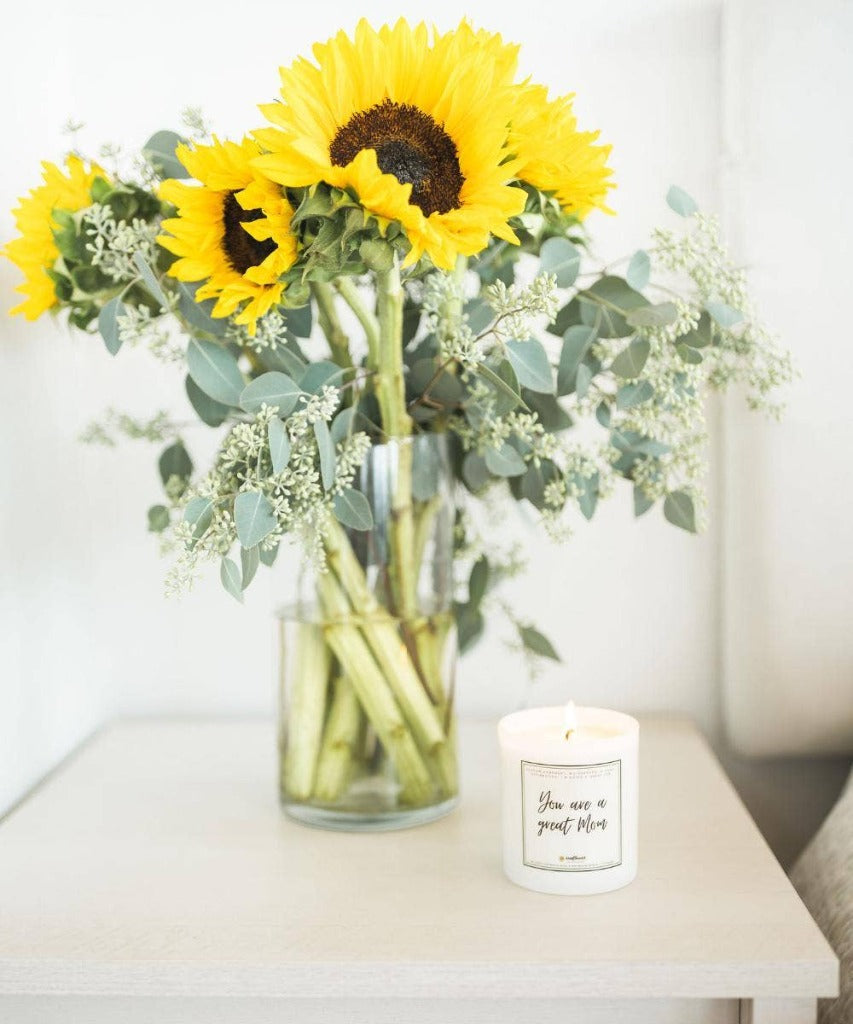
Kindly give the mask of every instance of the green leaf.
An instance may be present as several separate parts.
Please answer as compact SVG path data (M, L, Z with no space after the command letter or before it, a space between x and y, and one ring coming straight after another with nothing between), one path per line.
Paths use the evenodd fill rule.
M690 495L683 491L676 491L667 495L664 502L664 516L672 524L692 533L696 532L694 503Z
M616 408L622 410L631 409L651 399L654 394L654 388L649 381L644 380L636 383L622 385L617 392L616 399Z
M394 249L390 244L379 238L363 240L359 248L359 255L367 267L374 272L388 271L392 267L394 260Z
M581 306L580 311L582 321L589 325L598 327L598 334L603 338L614 338L625 337L632 333L625 316L628 311L651 304L642 294L631 287L626 280L614 275L605 275L598 279L580 295Z
M604 400L597 406L595 415L597 420L602 427L610 428L612 415L610 406Z
M709 346L713 339L713 329L710 317L707 312L703 311L700 316L697 326L687 334L677 338L679 345L685 345L696 349L700 349Z
M628 311L625 318L629 325L633 327L663 327L675 322L679 313L674 303L670 302L664 302L658 304L646 306Z
M356 430L355 423L356 411L354 407L347 407L339 412L334 418L331 424L330 431L331 437L333 442L336 446L341 443Z
M647 252L643 250L639 250L634 254L629 263L626 273L626 279L629 285L638 291L642 291L648 284L650 277L650 258Z
M633 488L633 499L634 515L638 518L641 516L653 506L654 501L648 497L645 491L640 486L635 484Z
M554 393L554 379L551 366L544 348L539 341L532 339L527 341L511 340L506 343L507 356L521 384L536 392Z
M289 376L277 371L269 371L252 380L242 391L239 397L239 404L248 413L258 413L263 405L277 409L280 417L285 417L292 411L301 393L300 388Z
M282 310L285 320L287 330L297 337L308 338L312 332L313 318L312 307L309 301L306 305L296 308Z
M198 496L191 499L187 504L184 511L184 521L193 526L193 538L195 542L201 538L211 525L213 518L213 500L207 497Z
M355 530L364 531L370 530L373 526L373 518L369 503L364 494L352 488L347 488L342 493L334 495L333 508L336 518L345 526Z
M289 343L285 342L263 349L258 355L260 361L265 369L282 371L298 381L305 372L307 364L296 349L296 343Z
M343 372L340 367L328 360L322 360L309 364L299 380L299 387L308 394L319 394L325 385L337 383Z
M185 389L189 400L193 408L201 420L207 425L213 427L218 427L225 421L229 413L229 407L211 398L201 390L191 377L187 376L185 380Z
M224 334L228 319L222 318L213 318L209 313L215 304L210 300L200 303L196 300L195 295L198 286L179 281L178 285L179 299L178 307L179 311L190 327L218 337Z
M576 378L576 386L575 388L577 396L582 399L586 397L594 375L591 367L585 362L578 367Z
M710 301L705 304L706 310L717 323L724 329L728 329L741 322L744 318L743 313L722 302L714 301Z
M636 337L624 350L617 355L612 364L611 369L618 376L624 379L632 379L637 377L643 369L650 353L650 344L648 340Z
M440 370L440 364L433 358L416 359L409 372L408 384L416 395L423 395L429 385L429 399L440 403L446 406L458 405L463 400L463 387L459 377L444 370Z
M187 141L174 132L165 130L156 132L142 147L142 156L154 169L160 178L170 178L185 179L191 176L180 162L175 155L175 150L178 145Z
M453 609L456 623L459 654L465 654L473 647L482 635L484 628L484 620L482 614L478 608L473 607L468 603L454 602Z
M700 351L695 348L691 347L686 344L676 344L676 350L684 362L693 365L697 365L703 363L703 357Z
M241 589L244 590L248 587L254 578L260 563L260 554L258 545L250 548L241 548L241 558L242 578Z
M575 479L578 489L577 501L582 514L588 520L592 519L598 502L600 479L600 473L596 472L588 477L576 477Z
M336 460L334 446L327 423L323 420L316 420L313 426L314 433L319 452L321 477L324 488L328 491L332 487L335 477L335 464Z
M691 196L678 186L672 185L668 191L666 198L666 202L674 212L684 217L690 217L698 211L698 206Z
M526 472L526 464L520 454L509 444L504 442L499 449L490 447L486 450L485 457L486 465L493 475L504 477L518 476Z
M193 463L182 442L177 441L164 450L159 459L158 466L161 479L165 487L171 477L175 476L185 480L192 475Z
M547 431L554 433L567 429L572 426L573 420L560 404L555 395L534 393L528 389L524 389L523 394L526 403L532 412L536 413L540 421Z
M291 452L291 447L286 428L280 419L274 418L268 423L268 438L271 460L274 474L280 473L287 467Z
M234 503L235 524L238 538L243 548L251 548L258 544L276 528L277 522L271 503L264 495L253 491L245 491L238 494Z
M557 376L557 394L561 396L571 394L576 388L577 371L596 336L596 330L592 327L581 325L576 325L567 329L564 335Z
M538 465L531 463L520 482L520 491L521 497L526 498L535 508L542 510L545 506L545 491L548 484L561 476L560 469L550 460L541 460Z
M134 262L138 270L143 284L155 300L159 303L163 310L169 309L169 302L154 272L145 259L141 252L138 249L133 255Z
M243 603L241 570L232 559L225 557L221 560L220 576L221 582L226 591L239 602Z
M259 556L261 563L268 567L272 567L276 560L280 546L277 544L270 549L259 548Z
M559 336L564 336L569 327L578 325L582 323L581 312L581 305L578 298L573 298L569 303L558 312L553 323L547 327L547 331L552 334Z
M478 335L486 329L495 319L495 313L491 306L482 298L474 298L466 302L464 306L464 312L467 318L469 327L475 335Z
M540 260L541 268L544 272L556 275L557 285L562 288L570 287L577 278L581 260L581 255L579 251L568 239L561 237L553 237L548 239L542 244L540 252Z
M475 608L479 608L488 586L490 573L489 563L486 556L480 556L473 565L469 579L469 604Z
M125 310L119 295L108 301L102 308L98 317L98 327L108 352L114 357L121 347L122 341L119 332L118 318L125 315Z
M482 456L474 452L469 452L463 460L462 473L464 482L473 493L479 493L492 478L485 460Z
M239 406L240 398L244 388L244 380L236 360L229 350L212 342L200 339L191 338L188 345L187 358L189 374L201 391L218 402L231 407Z
M536 655L559 662L562 660L551 643L544 635L533 627L523 626L518 626L519 635L524 647Z
M507 412L519 405L526 409L527 408L518 391L518 379L511 363L507 360L503 360L499 366L497 373L484 363L479 364L476 368L476 373L490 383L504 399L512 403L509 407L499 404L499 408Z
M160 533L168 527L170 522L170 516L168 508L162 505L154 505L149 508L147 513L148 531L156 533Z

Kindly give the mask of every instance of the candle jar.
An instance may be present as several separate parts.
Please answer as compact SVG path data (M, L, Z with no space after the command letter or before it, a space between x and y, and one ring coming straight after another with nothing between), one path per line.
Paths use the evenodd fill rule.
M539 892L572 895L598 894L623 887L634 879L637 869L639 722L623 713L598 708L576 708L576 726L568 732L563 707L527 709L504 717L498 725L503 781L503 857L505 874L516 884Z

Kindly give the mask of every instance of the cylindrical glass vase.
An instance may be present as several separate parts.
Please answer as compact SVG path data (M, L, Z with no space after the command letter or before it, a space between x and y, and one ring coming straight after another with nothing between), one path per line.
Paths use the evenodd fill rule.
M306 574L297 601L279 612L280 668L280 792L287 815L310 825L346 830L378 830L400 828L433 820L452 810L457 798L454 704L456 641L452 610L452 573L454 506L446 437L424 434L371 447L356 484L371 506L373 525L367 530L350 529L332 520L325 534L325 568Z

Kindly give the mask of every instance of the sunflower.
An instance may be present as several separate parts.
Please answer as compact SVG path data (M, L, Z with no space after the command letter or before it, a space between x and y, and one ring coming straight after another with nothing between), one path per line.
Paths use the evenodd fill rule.
M292 209L280 187L252 168L251 162L260 152L258 145L249 138L240 143L214 140L211 145L179 146L175 154L200 186L169 179L160 186L160 197L176 205L179 216L162 221L165 234L158 237L159 244L178 257L167 273L181 281L204 281L196 295L199 300L216 299L211 315L224 318L241 309L235 320L253 331L257 320L280 302L284 288L279 278L296 260L296 240L291 230Z
M10 310L11 314L21 313L29 320L34 320L58 304L53 282L49 275L60 255L52 233L59 228L53 217L54 211L61 210L71 214L92 204L91 188L94 180L104 172L94 164L88 166L77 156L71 155L66 158L64 171L53 163L43 162L43 183L19 200L19 206L13 213L20 236L7 244L3 253L24 273L25 281L15 289L28 297L25 301Z
M320 182L355 192L362 206L380 220L400 222L412 247L405 263L412 264L425 252L437 267L451 268L458 254L472 255L487 247L491 234L515 243L517 239L507 221L523 210L524 192L511 184L515 174L507 146L507 129L513 110L512 82L518 48L504 44L499 36L473 30L464 21L454 32L430 35L424 23L411 28L404 19L376 31L362 19L352 39L343 32L313 49L316 64L302 58L281 72L283 102L260 107L273 126L253 133L267 152L252 163L280 184L296 188Z
M578 132L570 95L549 101L547 88L539 85L525 83L517 88L515 109L510 128L509 147L517 159L516 172L521 180L542 191L554 194L563 208L581 219L595 207L611 213L605 202L608 190L614 186L610 180L613 171L606 165L611 146L595 145L599 132Z

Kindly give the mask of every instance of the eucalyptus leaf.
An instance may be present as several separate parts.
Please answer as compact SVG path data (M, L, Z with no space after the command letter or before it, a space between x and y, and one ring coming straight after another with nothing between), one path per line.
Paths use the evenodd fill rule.
M635 338L624 350L617 355L612 364L611 369L618 376L624 379L632 379L637 377L643 369L650 353L650 341L640 338Z
M184 521L193 526L193 541L200 539L212 524L213 516L213 503L211 498L199 496L190 499L184 510Z
M648 497L645 491L640 486L635 484L633 488L633 499L634 515L638 518L641 516L653 506L654 501Z
M512 403L508 407L504 404L500 404L499 408L506 412L510 411L517 406L522 406L527 409L518 390L518 379L511 363L507 360L503 360L499 365L496 372L484 363L479 364L476 368L476 373L491 384L505 400Z
M480 556L473 565L469 579L469 603L476 608L480 606L488 586L490 571L488 560L486 556Z
M724 329L728 329L740 323L744 318L743 313L720 301L709 301L705 305L706 310L715 321Z
M160 533L168 527L170 522L170 516L168 508L162 505L153 505L148 510L147 515L148 531L156 533Z
M103 305L98 317L98 327L108 352L113 356L117 354L122 344L119 328L118 318L124 316L126 311L120 296L116 296Z
M474 452L468 452L463 460L462 473L464 482L473 493L477 493L483 489L492 477L485 460L482 456Z
M478 297L465 302L464 311L467 318L469 327L474 334L478 335L486 329L495 319L495 314L493 309L485 299Z
M482 635L484 630L484 617L478 608L473 607L468 603L454 602L453 608L456 625L458 646L460 654L465 654L472 648Z
M335 450L327 423L323 420L316 420L313 429L319 452L321 478L324 488L328 491L333 485L335 478L335 465L336 461Z
M581 312L581 305L578 298L573 298L568 304L560 309L555 318L552 324L547 327L547 331L552 334L559 336L564 336L566 331L572 326L578 325L582 323Z
M268 423L268 439L273 472L277 474L282 472L288 465L291 452L291 446L286 428L280 419L274 418Z
M286 327L292 334L298 337L307 338L310 336L313 324L313 318L312 307L309 301L306 305L296 308L283 310Z
M673 185L669 189L665 200L672 210L681 216L686 217L690 217L698 211L698 206L692 197L679 186Z
M191 176L175 155L176 146L187 141L173 131L163 130L152 135L143 146L141 151L144 158L154 169L161 178L187 179Z
M354 407L350 406L341 410L334 418L331 424L330 431L331 438L335 446L339 445L355 432L355 423L356 411Z
M373 526L373 518L369 503L364 494L352 488L347 488L342 493L334 495L333 508L336 518L345 526L355 530L364 531L370 530Z
M179 301L178 306L179 311L190 327L220 337L224 334L227 323L226 318L214 318L209 314L214 304L210 299L200 304L194 296L198 286L192 286L184 282L178 282Z
M238 406L244 387L244 380L236 359L228 349L207 340L190 338L187 351L187 360L190 376L202 392L222 404L232 407Z
M239 602L243 602L241 570L232 559L225 557L221 560L220 575L221 582L226 591Z
M258 544L276 528L277 522L272 506L267 497L255 491L245 491L238 494L234 503L234 514L236 530L239 541L244 548L251 548Z
M136 250L133 255L133 259L141 278L142 282L151 295L160 305L165 310L169 308L169 303L157 277L152 269L149 265L140 251Z
M586 397L593 377L593 369L584 361L578 368L576 376L576 384L575 388L577 396L582 399Z
M559 662L562 660L549 640L539 631L532 627L519 625L518 628L520 639L525 648L538 656L543 657Z
M241 562L242 576L241 589L244 590L248 587L254 578L260 563L260 554L258 545L250 548L241 548Z
M638 291L642 291L648 284L650 277L650 258L647 252L643 250L639 250L634 254L629 263L626 273L626 279L629 285Z
M511 340L506 343L507 356L521 384L533 391L554 394L554 375L545 349L539 341L531 339L526 341Z
M276 560L280 546L277 543L274 547L267 549L259 548L259 558L262 564L268 567L272 567Z
M294 408L301 392L299 386L287 375L278 371L268 371L251 381L242 391L239 398L239 404L248 413L258 413L263 405L277 409L279 416L286 417Z
M611 426L612 412L610 407L605 401L601 401L596 409L596 419L602 427L608 428Z
M654 394L654 388L649 381L644 380L636 383L622 385L617 392L616 399L616 408L622 410L631 409L650 400Z
M540 422L547 431L554 433L570 428L573 422L571 417L561 405L554 395L537 393L525 388L522 393L524 400L532 412L536 413Z
M700 351L686 344L676 344L676 350L684 362L693 365L697 365L703 363L703 357Z
M576 379L578 368L592 344L596 336L596 330L592 327L581 325L576 325L567 329L564 335L557 376L557 395L562 396L570 394L576 389Z
M664 516L672 524L692 533L696 533L695 512L694 503L690 495L683 491L676 491L667 495L664 502Z
M526 464L520 454L508 443L504 442L500 448L494 448L490 447L486 449L485 458L486 465L493 475L504 477L518 476L526 472Z
M538 464L532 463L528 466L526 473L520 479L520 495L528 500L535 508L542 510L545 506L545 493L547 485L561 476L560 472L557 466L550 460L540 460Z
M338 383L343 371L333 362L326 360L322 360L309 364L299 380L299 387L308 394L319 394L326 384Z
M579 251L568 239L561 237L554 237L546 240L541 247L539 256L542 271L555 275L558 286L562 288L570 287L577 278L581 260L581 255Z
M674 323L679 313L674 303L667 302L642 307L627 311L625 318L629 325L633 327L663 327Z
M159 473L164 487L173 476L186 480L192 475L193 463L183 443L179 439L163 451L158 462Z
M578 504L582 514L587 520L591 520L597 506L599 494L600 474L596 472L587 477L576 477L575 481L578 488Z
M201 390L191 377L187 376L185 380L185 389L189 400L195 412L206 425L213 427L219 427L227 418L230 411L229 407L211 398Z
M713 328L709 314L705 311L703 311L695 328L686 334L678 338L679 345L685 345L696 349L700 349L708 346L712 343L713 337Z

